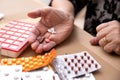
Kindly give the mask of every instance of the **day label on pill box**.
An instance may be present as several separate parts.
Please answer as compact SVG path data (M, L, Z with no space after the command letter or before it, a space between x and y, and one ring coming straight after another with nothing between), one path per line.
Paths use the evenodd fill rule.
M0 28L0 44L2 48L1 53L3 55L11 57L18 57L23 50L28 46L28 41L27 39L31 30L34 26L34 24L20 21L14 20L12 21L11 21L4 26L5 27Z
M58 56L54 59L52 63L55 68L55 69L61 78L64 80L64 79L69 80L69 78L75 78L75 77L87 74L97 70L101 68L101 65L90 55L87 51L83 51L83 52L72 54L66 55L62 55Z

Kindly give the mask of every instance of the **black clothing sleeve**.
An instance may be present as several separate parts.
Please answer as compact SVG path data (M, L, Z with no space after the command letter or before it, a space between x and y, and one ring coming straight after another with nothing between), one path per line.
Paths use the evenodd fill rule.
M54 0L51 0L49 4L49 6L52 6L52 1Z
M75 16L86 4L87 6L88 0L68 0L73 4L75 11Z
M75 11L75 15L87 4L88 0L68 0L73 4ZM54 0L51 0L50 4L48 5L51 6L52 6L52 1ZM61 6L62 6L62 5L61 4Z

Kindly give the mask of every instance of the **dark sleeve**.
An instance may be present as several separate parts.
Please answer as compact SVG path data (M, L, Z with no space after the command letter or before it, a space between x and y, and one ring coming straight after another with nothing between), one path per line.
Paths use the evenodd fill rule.
M75 15L87 4L88 0L68 0L73 4L75 11ZM50 7L53 0L51 0L50 4L49 5Z
M49 4L50 7L52 5L52 1L54 0L51 0Z
M72 1L71 2L74 6L75 10L75 14L77 14L88 2L88 0L70 0L68 1Z
M120 22L120 18L118 18L119 23Z

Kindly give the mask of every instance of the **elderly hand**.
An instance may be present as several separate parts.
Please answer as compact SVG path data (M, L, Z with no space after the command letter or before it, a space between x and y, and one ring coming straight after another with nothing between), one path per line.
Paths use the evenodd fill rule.
M120 55L120 22L119 22L115 20L113 21L112 21L105 23L100 24L96 29L97 30L97 34L95 38L94 36L94 38L90 40L90 43L94 45L97 44L99 44L105 51L109 53L114 52L115 52L115 53Z
M33 29L29 37L29 41L31 44L32 49L35 50L36 53L41 53L41 52L50 50L52 48L63 41L69 36L71 32L73 27L74 18L75 17L70 14L61 10L59 10L55 8L50 7L46 7L46 8L39 9L28 13L28 16L32 18L39 18L39 17L41 18ZM50 31L50 27L52 31L51 33Z

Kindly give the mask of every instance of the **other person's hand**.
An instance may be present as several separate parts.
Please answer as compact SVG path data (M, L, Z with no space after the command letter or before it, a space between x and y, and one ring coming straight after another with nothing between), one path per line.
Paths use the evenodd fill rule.
M112 21L105 23L100 24L96 29L97 30L97 34L95 38L94 36L94 38L90 40L90 43L94 45L99 44L106 52L111 53L111 52L115 52L115 53L120 55L120 22L119 22L115 20L113 21Z

